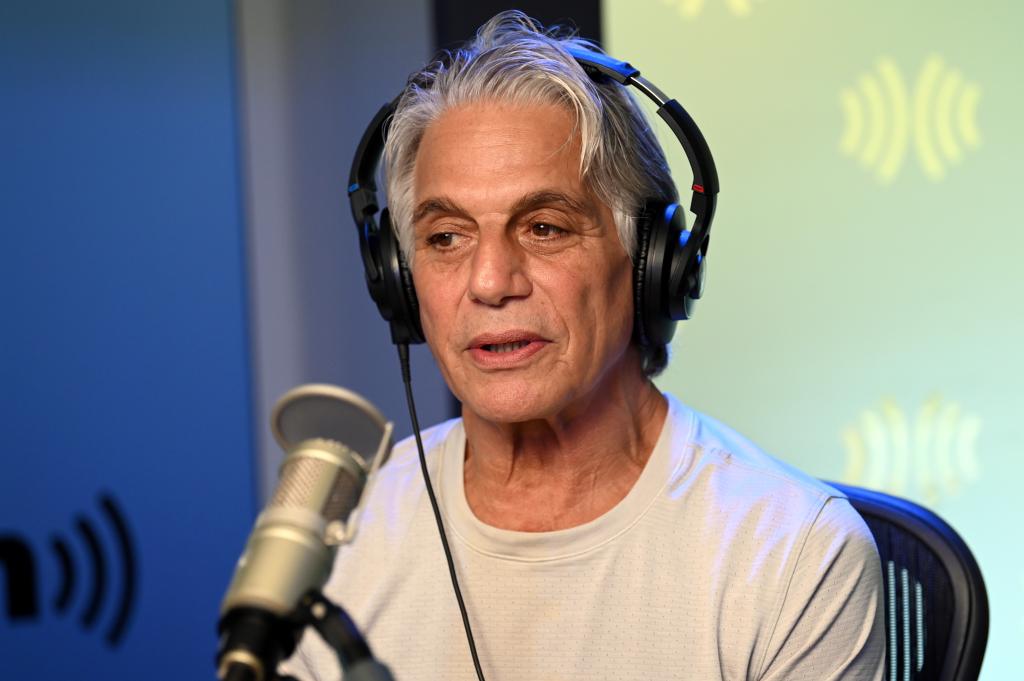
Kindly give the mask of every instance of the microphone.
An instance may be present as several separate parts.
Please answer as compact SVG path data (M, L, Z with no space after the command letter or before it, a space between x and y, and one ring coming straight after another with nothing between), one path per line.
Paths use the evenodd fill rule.
M311 602L307 594L320 591L328 579L338 546L354 538L367 481L391 453L393 427L373 405L359 395L336 386L314 384L297 387L280 398L272 411L271 426L275 439L286 452L277 487L267 507L259 514L221 606L218 670L219 679L274 679L278 663L292 654L307 621L295 613Z

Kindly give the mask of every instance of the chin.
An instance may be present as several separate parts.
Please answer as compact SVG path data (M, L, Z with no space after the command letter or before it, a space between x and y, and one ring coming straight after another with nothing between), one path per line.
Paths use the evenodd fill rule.
M534 382L530 381L495 385L479 384L464 392L462 402L464 408L480 418L494 423L518 423L547 418L558 413L563 401L559 391L548 381Z

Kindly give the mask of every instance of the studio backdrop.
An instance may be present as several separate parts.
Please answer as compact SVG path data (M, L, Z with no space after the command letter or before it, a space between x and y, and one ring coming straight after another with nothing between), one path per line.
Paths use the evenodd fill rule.
M212 679L218 605L249 529L275 478L280 456L269 435L266 416L276 397L297 383L336 382L370 397L404 436L409 431L394 350L365 290L344 190L352 151L367 121L439 44L450 45L503 6L440 0L96 2L0 2L0 616L0 677L15 679ZM1021 26L1024 10L1012 2L901 3L794 0L606 0L522 7L546 21L569 17L685 105L704 131L718 164L722 190L711 243L706 297L673 341L673 363L657 383L681 399L740 430L775 455L821 477L893 492L935 509L960 531L976 554L990 590L991 632L982 679L1016 678L1016 651L1024 642L1024 556L1017 540L1024 504L1019 493L1024 329L1018 158L1024 155ZM412 365L422 422L449 417L453 405L424 347ZM681 152L664 137L680 186L690 182Z

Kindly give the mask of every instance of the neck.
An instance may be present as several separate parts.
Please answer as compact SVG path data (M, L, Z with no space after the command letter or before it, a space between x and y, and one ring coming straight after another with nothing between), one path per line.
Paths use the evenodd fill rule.
M638 368L607 377L590 392L554 417L519 423L498 423L485 420L464 406L463 417L467 443L464 477L467 502L479 520L494 527L520 531L551 531L581 525L604 514L624 498L639 477L656 442L667 413L666 400Z

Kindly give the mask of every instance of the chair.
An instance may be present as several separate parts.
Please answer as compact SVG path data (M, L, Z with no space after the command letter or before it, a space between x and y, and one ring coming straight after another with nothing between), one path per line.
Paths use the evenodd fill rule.
M847 496L873 533L882 560L887 644L885 681L972 681L978 678L986 645L989 619L987 595L980 569L964 541L948 524L932 512L912 502L886 494L848 485L828 483Z

